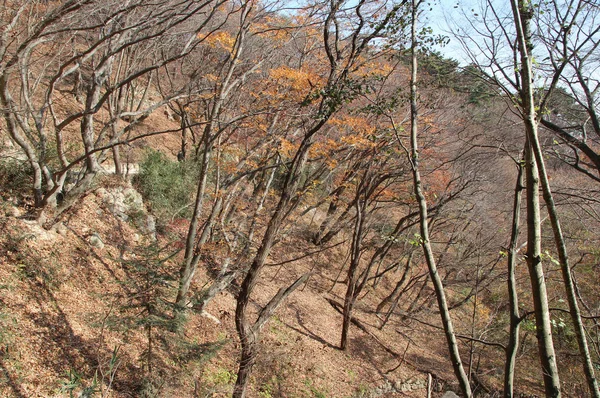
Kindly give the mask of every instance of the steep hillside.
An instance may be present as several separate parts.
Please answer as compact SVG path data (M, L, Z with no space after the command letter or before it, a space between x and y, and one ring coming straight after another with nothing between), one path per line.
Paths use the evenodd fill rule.
M149 293L148 271L136 268L157 266L155 253L147 254L148 247L168 245L168 238L159 234L156 242L145 228L145 211L130 188L107 177L101 187L90 192L49 231L39 227L35 222L8 216L19 211L7 202L3 202L0 272L1 281L2 396L22 397L66 395L94 386L106 396L122 397L139 396L185 396L226 395L235 376L238 346L233 317L235 310L235 287L219 295L208 307L206 316L191 311L186 319L184 333L176 332L177 326L157 322L151 331L151 357L147 359L148 333L140 300ZM333 280L346 255L338 248L314 259L293 261L284 267L271 266L259 283L256 308L284 282L308 270L317 272L305 287L295 293L267 326L253 384L253 396L341 397L346 396L397 396L423 396L427 373L432 372L443 386L452 379L446 360L442 334L429 330L411 330L407 340L407 326L396 322L383 332L377 330L378 318L373 314L360 312L360 328L353 326L350 351L342 352L337 349L341 316L328 301L342 302L343 286ZM280 244L272 257L272 263L285 262L312 249L310 243L291 238ZM160 266L166 281L176 273L180 254ZM160 300L173 301L175 289L173 285L161 280ZM195 281L196 289L209 282L210 263L205 263ZM115 197L128 197L131 204L119 208L112 203Z
M600 188L600 124L597 83L600 8L588 0L481 2L482 10L454 4L462 19L451 26L465 62L449 59L432 48L449 40L425 26L435 14L429 2L362 0L299 1L205 0L5 0L0 9L0 396L163 397L442 397L548 396L600 396L595 374L600 367Z

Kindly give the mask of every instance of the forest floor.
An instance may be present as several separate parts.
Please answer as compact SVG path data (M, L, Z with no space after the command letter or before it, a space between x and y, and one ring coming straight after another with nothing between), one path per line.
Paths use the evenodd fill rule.
M173 225L179 233L179 242L173 242L173 236L159 230L156 241L146 233L146 208L127 214L116 214L107 197L131 188L130 184L111 176L100 177L98 184L48 230L23 217L26 211L4 194L0 203L0 373L0 397L67 397L95 390L98 397L223 397L231 395L237 369L239 346L234 320L236 284L213 299L203 315L190 309L184 321L173 327L167 316L158 320L145 315L144 298L156 309L175 300L174 281L149 288L155 271L167 279L178 274L182 253L158 265L155 260L163 254L146 255L151 247L181 248L185 225ZM394 285L385 277L377 288L367 286L356 307L347 351L339 350L342 316L332 303L343 303L347 254L342 244L315 256L303 256L318 249L308 238L321 214L316 209L286 228L292 228L273 250L253 296L253 307L258 310L283 286L308 271L313 273L307 283L293 293L265 326L259 354L251 383L250 397L425 397L428 377L431 373L434 398L449 390L457 391L443 333L435 311L426 309L420 315L421 323L397 313L381 331L382 318L372 311ZM178 136L161 136L139 143L127 160L136 164L144 147L161 148L170 157L175 158ZM209 245L191 290L198 292L212 280L214 272ZM493 348L479 355L478 363L502 361L503 352ZM524 371L521 383L530 391L539 391L540 383ZM156 128L167 128L172 122L154 114L148 121ZM501 373L486 374L485 383L497 389ZM459 319L469 316L456 311ZM525 358L522 367L530 366Z
M235 286L219 295L207 308L210 318L190 310L182 332L154 329L150 371L144 355L148 345L147 331L132 310L133 294L144 279L123 263L144 257L136 250L150 242L131 220L125 221L111 213L97 190L89 194L65 217L48 231L33 222L6 215L0 218L2 232L0 248L0 396L29 397L67 396L70 388L75 392L93 384L94 376L105 389L113 376L110 397L153 396L174 397L195 396L228 396L235 380L239 345L235 329ZM351 327L349 350L338 350L342 317L330 302L343 302L345 284L339 272L347 254L335 247L325 255L268 267L255 291L254 306L258 309L282 286L308 270L315 272L306 285L294 292L266 326L252 382L251 397L424 397L428 372L434 376L434 392L454 388L451 367L446 357L446 345L442 331L395 316L383 330L379 330L381 319L370 311L381 299L375 289L368 289L355 311L356 323ZM281 263L315 249L310 242L296 239L279 243L269 260L271 264ZM211 280L206 265L195 278L195 291ZM182 255L165 263L165 272L175 275ZM15 209L3 202L5 213L15 214ZM109 364L116 348L115 368ZM435 324L435 313L428 320ZM99 237L103 245L92 242Z
M118 367L114 373L112 397L137 396L145 371L143 355L147 342L143 327L127 321L132 284L140 282L124 268L120 259L131 259L134 250L145 238L135 226L114 216L93 191L62 221L50 230L44 230L34 222L11 217L0 217L3 232L0 243L0 337L1 371L0 396L30 397L67 396L68 382L79 383L73 390L91 385L95 374L109 378L109 363L114 349L118 348ZM348 397L354 394L381 391L381 396L395 396L387 382L405 390L402 396L423 396L428 371L445 380L452 380L451 372L444 358L445 344L441 333L411 331L410 342L401 335L402 324L393 320L382 333L378 328L378 317L358 310L357 314L366 332L355 326L351 329L350 348L345 352L338 350L341 316L327 300L343 301L343 280L333 283L338 267L332 266L343 261L344 253L339 252L314 262L296 261L293 267L269 267L256 289L255 304L257 308L276 292L277 288L305 270L317 268L317 272L304 287L294 293L266 326L261 351L254 374L252 396ZM157 333L168 337L154 343L154 373L165 383L160 386L159 396L193 396L194 390L214 391L217 396L226 396L234 380L238 351L234 320L235 298L231 291L226 291L212 301L207 309L214 319L190 312L183 333ZM275 252L272 262L285 261L283 257L309 249L307 242L299 242L292 252L288 243L284 254ZM185 357L185 340L197 343L203 348ZM196 278L196 290L210 279L204 268ZM100 237L104 247L91 246L92 237ZM166 264L173 274L180 257Z

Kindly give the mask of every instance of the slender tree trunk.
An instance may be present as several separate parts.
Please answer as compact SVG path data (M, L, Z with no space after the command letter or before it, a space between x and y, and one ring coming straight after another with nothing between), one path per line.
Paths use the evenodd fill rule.
M522 193L524 188L523 183L523 165L519 161L518 168L518 174L513 205L513 215L510 244L508 254L508 279L507 283L508 287L510 312L510 321L509 340L506 349L506 356L504 376L504 398L512 398L514 393L514 373L516 358L519 342L519 333L520 317L516 281L515 274L517 258L517 248L519 233Z
M555 243L559 257L563 280L567 295L567 301L569 306L570 314L574 327L579 350L583 361L583 366L586 379L590 393L594 398L600 398L600 393L595 375L594 368L587 341L585 329L583 324L575 290L568 254L557 211L550 185L541 148L537 134L537 130L533 130L531 134L530 140L535 158L539 171L540 180L542 187L543 196L552 226Z
M335 217L335 212L331 213L331 217L327 217L323 222L320 228L323 231L319 231L318 237L315 238L314 243L323 246L330 242L345 226L345 224L344 219L345 221L350 211L356 204L356 199L347 204L346 208L343 211L338 217ZM322 233L325 231L327 231L326 233Z
M335 219L335 214L338 208L339 198L343 194L347 187L346 183L348 181L345 177L340 186L339 186L330 194L331 198L326 215L320 225L318 230L313 238L313 243L319 245L323 243L322 240L326 233L331 227ZM350 173L349 176L352 177L356 174L354 173Z
M520 96L527 141L526 155L527 217L528 240L527 249L527 260L532 287L532 293L536 318L536 332L538 340L538 348L542 368L546 397L561 397L560 382L553 343L546 287L541 256L541 227L539 201L539 177L538 166L533 151L533 147L537 138L537 113L535 109L532 65L531 52L533 48L531 36L530 22L533 14L533 6L526 0L511 0L511 4L517 33L518 49L520 57L520 75L521 79Z
M391 293L382 300L376 308L376 312L381 312L386 305L393 301L397 301L398 298L401 293L401 289L405 281L409 271L413 255L414 255L414 251L411 251L408 258L402 275L400 279Z
M221 212L224 199L221 195L213 203L212 209L210 214L208 218L205 222L202 228L202 232L198 244L200 246L204 245L208 241L212 234L213 230L218 214Z
M430 245L428 225L428 213L426 199L423 192L419 168L419 159L417 135L418 131L417 84L417 6L416 0L412 0L411 13L411 56L412 60L411 75L411 159L412 166L414 190L419 205L421 238L425 258L434 287L451 359L454 372L464 396L468 398L472 397L471 389L461 359L455 334L446 299L444 288L435 262L435 258Z
M595 376L594 367L588 345L584 326L582 320L576 294L565 242L562 232L556 208L550 188L543 161L540 149L538 144L535 151L537 162L540 167L540 173L543 190L543 194L550 220L552 225L555 242L559 256L563 280L567 295L567 300L570 310L570 314L574 327L579 349L583 362L584 371L589 390L591 395L596 398L600 398L600 394L597 381Z
M532 155L530 144L526 152L527 220L528 237L527 250L527 261L532 288L532 293L536 323L536 334L538 342L538 347L546 393L546 397L560 397L560 384L556 362L556 357L553 344L551 326L544 272L541 257L541 228L539 202L539 179L537 167Z
M415 310L419 305L419 301L422 296L424 296L425 287L428 285L430 275L428 271L426 276L420 286L418 291L414 298L408 307L406 311L407 314L411 314L417 310ZM416 278L415 284L415 286L418 281L419 278Z
M184 308L186 304L185 302L196 268L197 261L194 261L194 251L196 248L196 238L198 229L199 219L201 215L203 201L207 183L209 162L210 162L211 148L208 142L210 133L205 131L205 135L202 140L206 143L201 163L200 173L192 217L188 231L186 242L186 248L184 258L184 262L180 270L180 278L178 291L176 299L176 303L180 308Z
M340 346L340 350L346 350L348 346L348 335L351 321L352 311L356 299L357 279L357 275L356 275L360 261L362 235L363 221L363 209L359 199L356 203L356 210L357 212L355 226L353 236L351 252L351 259L347 277L348 281L347 289L344 302L342 330Z
M322 120L307 134L301 143L287 172L278 203L270 219L260 245L243 281L238 295L236 309L236 327L242 347L237 379L232 398L245 398L246 390L253 364L256 351L257 336L261 325L253 325L248 317L248 306L251 295L274 243L282 222L291 209L289 207L294 192L298 184L298 177L304 167L309 149L312 143L310 138L325 124L326 120Z
M271 174L264 192L258 206L256 208L253 215L251 224L248 230L248 238L247 236L248 244L248 248L254 239L254 235L256 231L257 222L259 218L259 214L260 214L263 208L268 192L268 190L272 181L273 174ZM276 172L274 168L273 173Z

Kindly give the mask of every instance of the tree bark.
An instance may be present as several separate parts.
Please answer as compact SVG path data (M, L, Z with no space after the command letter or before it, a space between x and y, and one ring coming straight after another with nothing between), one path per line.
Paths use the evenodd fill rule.
M573 323L579 349L583 362L583 366L586 379L590 393L594 398L600 398L600 394L587 341L585 329L583 324L575 290L568 255L567 249L550 185L537 133L536 132L531 141L535 160L538 166L544 201L548 212L552 227L555 243L559 257L562 275L567 295L567 299L570 315Z
M510 245L508 252L508 282L507 280L509 298L510 314L510 319L509 340L506 349L506 356L504 376L504 398L512 398L514 393L514 373L516 358L519 342L519 327L521 320L519 310L518 298L515 273L517 258L517 245L519 233L522 193L524 188L523 183L523 165L519 161L518 168L518 173L513 204L513 214Z
M539 178L538 165L535 158L533 148L537 139L538 122L535 108L531 52L532 46L530 23L533 11L530 3L524 0L511 0L511 4L517 33L518 50L520 58L520 68L521 86L519 90L527 141L525 160L527 196L527 228L528 232L527 255L527 262L530 276L536 321L536 332L546 397L561 397L560 382L553 342L544 272L541 256L541 227L539 201Z
M289 205L298 182L298 176L303 169L311 142L311 136L323 126L327 120L323 120L316 125L305 137L298 149L286 175L279 201L270 219L260 245L243 281L238 295L236 309L236 327L241 343L242 349L236 384L234 389L233 398L242 398L246 397L246 391L256 352L256 342L260 327L253 326L248 318L248 306L251 295L274 243L279 229L286 215L290 212Z
M340 346L340 350L346 350L348 346L348 336L353 306L356 300L357 276L357 272L360 261L363 221L363 209L359 199L356 203L356 209L357 213L356 218L353 236L351 252L351 259L347 277L348 281L347 289L344 300L342 330ZM357 196L361 194L358 192Z
M462 363L454 330L447 303L444 288L436 264L429 238L427 204L423 191L419 168L419 159L417 135L418 129L417 84L417 6L416 0L412 0L411 11L411 56L412 60L411 73L411 132L410 136L411 146L411 159L414 190L419 206L421 239L425 258L434 287L447 342L450 356L454 372L464 396L468 398L472 397L471 388Z

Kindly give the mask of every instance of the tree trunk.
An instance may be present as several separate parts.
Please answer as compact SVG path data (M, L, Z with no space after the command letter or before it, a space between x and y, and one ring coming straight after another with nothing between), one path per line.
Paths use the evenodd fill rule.
M194 275L196 270L197 261L194 261L196 245L196 239L199 221L202 211L202 206L207 183L209 162L210 162L211 148L208 142L209 131L205 131L203 141L206 143L201 165L199 178L193 212L186 240L186 246L184 258L184 263L180 269L180 275L179 286L176 300L177 306L184 309L188 292Z
M567 295L567 301L569 306L570 314L574 327L580 354L583 360L584 371L591 395L596 398L600 398L600 394L588 345L585 331L581 316L576 294L565 242L556 207L550 185L538 137L536 132L534 132L535 136L531 137L532 149L539 169L539 173L544 199L551 223L556 247L559 257L563 280Z
M356 203L356 210L357 212L355 226L353 236L351 254L351 259L347 277L347 284L348 284L343 307L343 318L341 339L340 346L340 350L346 350L348 346L348 336L353 306L356 300L357 276L356 275L360 261L362 235L363 221L363 209L359 199ZM358 192L357 197L361 194Z
M539 201L539 179L538 166L533 151L534 142L537 138L537 124L535 108L531 52L532 48L530 21L533 14L532 5L523 0L511 0L512 9L517 33L518 49L520 57L520 74L521 78L520 97L527 140L525 161L527 196L527 228L528 232L527 255L527 260L531 283L536 321L536 332L538 340L538 348L542 368L546 397L561 397L560 384L553 341L545 280L541 256L541 227Z
M179 308L184 308L186 299L199 259L198 254L194 254L196 247L196 239L198 232L199 219L203 210L202 206L207 183L209 163L214 141L218 137L213 134L213 129L218 120L224 102L233 87L232 83L233 75L237 67L244 49L246 29L250 28L246 25L246 19L252 6L245 2L240 19L240 29L234 45L234 52L230 61L226 75L218 89L208 118L208 122L204 128L201 145L197 149L203 146L203 150L201 168L193 213L187 235L184 262L180 270L179 286L176 301Z
M573 281L568 254L557 211L550 185L536 129L530 138L535 159L538 166L544 201L548 212L552 227L555 243L559 257L563 280L567 295L567 301L569 306L570 314L574 327L579 350L583 361L583 366L586 379L590 393L594 398L600 398L600 394L588 345L585 331L581 316Z
M560 397L560 384L553 343L544 272L541 257L541 228L539 202L539 180L537 167L533 158L529 144L526 155L527 216L528 241L527 246L527 261L532 288L532 292L536 322L536 334L538 341L538 347L546 393L546 397Z
M504 398L513 398L514 388L513 380L514 378L514 371L519 341L519 326L521 321L519 311L517 288L516 284L515 273L517 258L517 245L519 234L522 192L524 188L523 183L523 165L519 161L518 168L518 174L513 205L513 215L510 244L508 254L508 279L507 283L508 287L510 311L510 321L509 340L506 349L506 358L504 376Z
M98 164L95 153L93 153L95 145L95 134L94 121L95 109L100 99L102 87L106 78L104 77L106 67L104 67L99 70L94 72L93 78L94 82L87 92L85 107L86 111L81 120L81 134L86 156L85 162L88 174L89 173L95 174L98 170Z
M257 335L261 325L251 326L248 316L248 306L251 295L274 243L278 231L286 215L290 213L289 205L297 185L298 176L303 169L311 142L311 137L327 120L323 120L307 134L298 149L286 175L279 201L270 219L260 245L243 281L238 295L236 309L236 328L241 342L242 350L237 380L232 398L241 398L245 397L247 385L254 361L253 355L255 355Z
M120 177L124 177L121 159L120 154L120 148L119 146L115 146L112 148L113 160L115 168L115 174Z
M4 118L6 122L10 136L19 146L25 153L34 173L34 177L32 189L34 200L34 205L37 209L43 207L43 175L42 170L34 149L28 142L19 132L19 127L14 115L10 112L4 112ZM0 100L3 108L10 109L13 105L8 88L7 75L2 73L0 76Z
M423 251L434 287L451 359L454 372L464 396L468 398L472 397L471 389L461 360L457 342L447 304L444 288L436 265L429 238L427 206L426 199L423 193L419 167L419 159L417 135L418 130L417 85L417 7L416 0L412 0L411 13L411 56L412 60L411 75L411 156L414 190L419 205L420 221L420 228Z
M247 388L252 370L256 360L257 350L256 342L252 337L252 332L250 329L241 341L242 348L241 351L241 358L235 386L232 397L235 398L245 398L246 396ZM251 329L250 324L247 328Z
M408 258L402 275L400 279L391 293L383 299L377 307L376 310L377 313L381 312L386 305L393 301L397 301L399 296L401 295L401 289L405 281L408 274L414 253L414 251L411 251Z
M330 229L332 224L334 221L334 216L338 208L339 199L346 189L347 185L346 184L347 180L345 177L340 186L339 186L330 194L331 198L326 215L325 216L313 238L313 243L317 245L323 244L322 240L326 233L326 231ZM350 176L354 176L356 174L351 172Z

